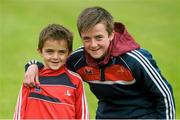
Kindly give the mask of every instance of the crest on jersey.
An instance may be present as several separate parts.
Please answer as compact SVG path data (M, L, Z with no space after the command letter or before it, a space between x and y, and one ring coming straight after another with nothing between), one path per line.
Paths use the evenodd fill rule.
M65 94L67 96L71 96L71 94L68 89Z

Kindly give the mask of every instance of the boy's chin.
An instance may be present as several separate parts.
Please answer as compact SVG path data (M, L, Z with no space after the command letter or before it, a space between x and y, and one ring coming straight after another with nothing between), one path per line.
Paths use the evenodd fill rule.
M50 69L54 70L58 70L61 66L50 66Z

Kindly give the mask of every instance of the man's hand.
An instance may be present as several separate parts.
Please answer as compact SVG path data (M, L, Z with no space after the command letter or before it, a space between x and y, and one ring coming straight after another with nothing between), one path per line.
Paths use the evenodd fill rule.
M24 77L24 81L23 81L25 86L30 87L40 86L38 85L40 84L38 78L39 80L38 73L38 68L36 64L33 64L29 66L26 72Z

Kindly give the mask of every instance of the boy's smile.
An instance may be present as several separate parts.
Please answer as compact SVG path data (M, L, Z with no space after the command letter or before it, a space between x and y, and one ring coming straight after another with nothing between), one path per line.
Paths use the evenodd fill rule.
M68 45L67 46L67 41L63 40L55 40L51 39L46 41L45 41L44 45L41 51L39 51L44 61L45 67L48 68L53 69L51 70L56 70L63 66L64 65L69 54Z

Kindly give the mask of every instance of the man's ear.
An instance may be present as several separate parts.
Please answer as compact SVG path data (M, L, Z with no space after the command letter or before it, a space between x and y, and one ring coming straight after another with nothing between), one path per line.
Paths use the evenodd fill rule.
M109 36L109 40L112 41L113 40L115 35L115 31L113 30L111 34Z

